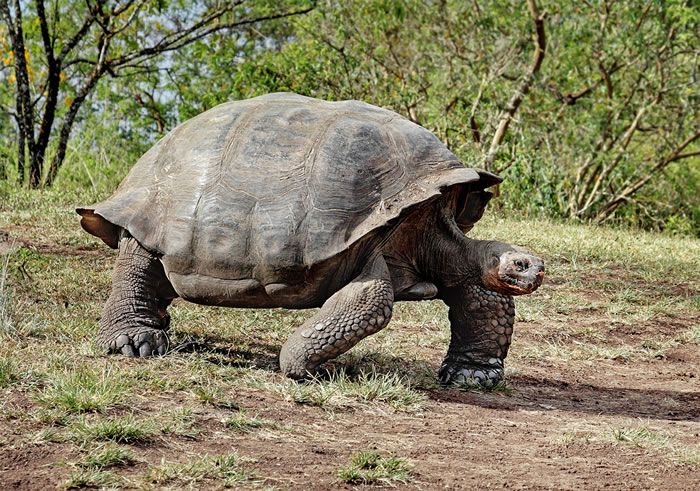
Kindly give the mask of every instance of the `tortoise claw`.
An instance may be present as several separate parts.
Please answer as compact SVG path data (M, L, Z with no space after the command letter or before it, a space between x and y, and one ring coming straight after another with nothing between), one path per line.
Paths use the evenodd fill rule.
M165 331L158 329L140 327L127 330L116 335L111 342L105 342L101 339L98 339L98 344L106 347L109 353L120 353L128 357L138 357L161 356L168 351L169 341Z

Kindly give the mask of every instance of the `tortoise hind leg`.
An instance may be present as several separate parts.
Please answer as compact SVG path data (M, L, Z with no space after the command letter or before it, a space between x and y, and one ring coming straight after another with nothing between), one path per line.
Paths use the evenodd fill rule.
M329 298L315 315L308 320L290 336L282 348L280 355L280 365L283 373L291 378L300 379L313 375L321 364L347 351L364 338L379 331L387 325L391 316L394 297L392 284L387 266L383 257L379 255L369 262L358 277Z
M96 340L98 345L105 348L111 353L121 353L131 357L162 355L168 350L168 339L165 332L169 326L169 318L166 308L177 295L168 280L159 259L141 246L134 238L125 235L119 242L119 251L114 270L111 294L104 307Z

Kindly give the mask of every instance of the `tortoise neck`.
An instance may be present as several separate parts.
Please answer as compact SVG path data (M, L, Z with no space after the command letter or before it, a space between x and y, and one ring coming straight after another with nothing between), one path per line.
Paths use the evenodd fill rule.
M486 269L490 267L493 258L499 256L504 250L512 248L506 244L497 241L472 239L467 237L457 224L450 207L438 206L432 216L434 223L430 228L435 233L420 233L417 238L420 242L418 254L418 266L422 273L439 287L453 287L459 285L477 285L482 286L482 277Z

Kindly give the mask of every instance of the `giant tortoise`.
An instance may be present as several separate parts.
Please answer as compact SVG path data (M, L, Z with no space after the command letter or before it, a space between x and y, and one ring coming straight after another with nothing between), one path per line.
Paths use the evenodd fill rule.
M485 189L502 181L500 176L466 167L431 132L391 111L356 101L328 102L285 92L219 105L178 126L142 156L112 196L99 204L77 209L84 229L118 250L111 292L102 316L97 342L109 351L132 356L162 355L168 350L169 305L176 296L203 305L255 308L321 308L289 337L280 352L280 368L287 376L300 379L315 373L321 365L388 325L394 302L439 298L449 306L452 340L438 376L445 385L472 380L487 385L501 380L514 322L513 295L529 294L540 286L544 273L543 260L520 248L496 241L473 240L465 235L481 217L492 194Z

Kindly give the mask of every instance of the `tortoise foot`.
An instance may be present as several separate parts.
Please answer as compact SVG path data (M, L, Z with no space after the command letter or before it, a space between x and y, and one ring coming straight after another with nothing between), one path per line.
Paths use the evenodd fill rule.
M441 384L447 386L475 386L487 388L493 387L503 380L504 374L503 361L497 358L493 358L484 363L477 363L465 361L457 361L445 360L440 368L438 372L438 378Z
M169 341L165 330L146 327L136 327L113 333L108 338L103 335L99 335L97 341L98 345L106 348L109 353L120 353L130 357L162 356L167 352L169 345Z

